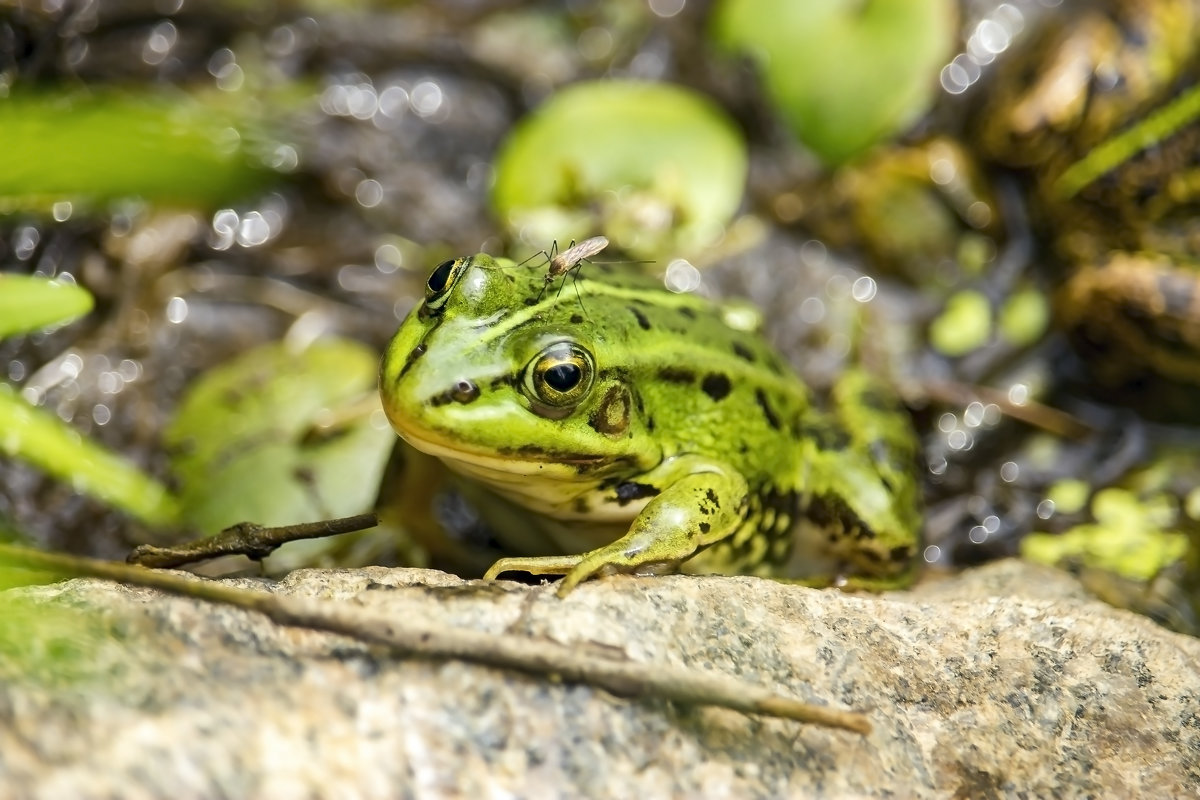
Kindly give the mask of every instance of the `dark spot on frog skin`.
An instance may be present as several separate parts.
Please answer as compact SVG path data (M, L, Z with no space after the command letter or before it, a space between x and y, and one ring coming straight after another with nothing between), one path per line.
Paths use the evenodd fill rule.
M518 380L517 376L511 375L501 375L491 380L489 387L492 391L495 391L510 386L515 386L518 384Z
M773 488L762 494L762 502L763 508L775 511L777 516L792 517L796 512L799 501L799 495L794 491L779 491Z
M582 496L577 496L573 502L573 509L576 513L585 514L591 510L586 497Z
M900 562L906 562L912 558L912 549L908 546L898 546L891 549L888 556L890 560Z
M747 510L748 516L753 519L761 532L773 536L790 534L792 523L798 509L800 497L795 491L782 491L772 488L765 491L760 491L755 497L755 505ZM791 547L790 537L789 543L779 551L790 553Z
M635 500L640 499L657 496L661 491L653 485L629 481L622 483L616 487L616 498L618 505L624 506Z
M648 432L652 433L655 431L656 425L655 419L652 417L646 417L646 428Z
M496 452L501 455L532 460L552 461L573 466L582 475L602 467L623 468L633 468L636 462L634 458L627 456L609 457L602 455L548 449L534 444L527 444L516 447L499 447Z
M869 527L865 525L860 525L854 534L854 538L861 541L876 539L876 533Z
M770 403L764 391L760 388L755 390L755 397L757 402L761 409L768 424L774 430L780 430L781 425L780 420Z
M690 320L696 319L696 314L695 310L687 307L679 308L679 313L685 317Z
M811 497L803 512L806 517L820 527L829 531L829 541L835 544L847 538L862 540L875 539L875 533L841 500L830 495L817 495Z
M420 357L427 351L427 345L422 342L413 348L408 355L397 377L403 377Z
M637 308L633 306L629 306L627 310L631 311L636 318L639 325L643 330L651 330L651 325L650 320Z
M696 374L690 370L684 368L669 366L661 369L658 374L659 379L669 383L686 384L691 384L695 382L696 378Z
M625 433L629 426L631 405L631 399L629 393L623 385L616 385L609 388L606 394L589 419L589 425L599 433L611 436L615 436Z
M714 402L718 402L728 396L732 389L732 385L729 379L726 375L719 373L710 373L704 377L701 385L702 391L711 398Z
M715 505L719 505L718 498L715 492L711 488L706 490L705 498L711 503Z
M711 525L707 522L701 522L697 525L702 534L707 534L711 529Z
M851 444L849 436L844 430L823 420L818 419L810 422L802 428L801 437L814 441L821 450L834 451L847 449Z
M732 346L733 351L738 358L750 363L754 363L756 358L753 352L746 346L739 342L734 342Z
M533 306L535 305L540 301L535 297L528 297L523 301L525 306Z
M581 324L584 322L584 318L581 314L575 313L570 318L570 322L573 324Z

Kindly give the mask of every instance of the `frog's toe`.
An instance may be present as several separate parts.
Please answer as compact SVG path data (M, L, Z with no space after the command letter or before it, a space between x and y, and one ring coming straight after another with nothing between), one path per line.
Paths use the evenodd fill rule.
M564 598L569 594L582 582L598 574L605 565L601 563L591 563L583 561L565 575L558 585L556 593L559 598Z
M514 557L499 559L484 573L483 580L491 581L495 580L502 574L508 572L524 572L535 575L561 575L568 574L580 564L581 555L570 555L554 557Z

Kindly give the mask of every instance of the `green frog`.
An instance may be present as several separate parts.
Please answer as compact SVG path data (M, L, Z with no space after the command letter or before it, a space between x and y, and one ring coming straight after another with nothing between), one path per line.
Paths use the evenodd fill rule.
M906 411L885 387L861 370L849 370L833 389L829 411L815 405L809 389L762 339L750 308L669 291L631 265L591 264L566 293L545 292L542 272L480 254L443 262L431 272L422 302L407 316L387 349L381 368L382 403L394 429L410 446L443 462L508 554L486 570L485 580L513 571L564 576L557 591L563 597L584 580L613 573L683 571L694 573L753 574L875 590L902 584L912 577L921 528L915 437Z

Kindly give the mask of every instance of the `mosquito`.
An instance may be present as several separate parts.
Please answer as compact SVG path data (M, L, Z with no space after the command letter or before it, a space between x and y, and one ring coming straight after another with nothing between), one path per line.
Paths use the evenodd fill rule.
M573 269L578 269L582 262L604 250L609 245L609 239L602 235L589 238L577 243L573 241L567 249L549 256L549 264L542 292L539 297L544 293L546 288L559 278L563 276L565 286L565 275ZM556 247L556 243L552 248L552 253ZM558 289L561 294L562 287Z

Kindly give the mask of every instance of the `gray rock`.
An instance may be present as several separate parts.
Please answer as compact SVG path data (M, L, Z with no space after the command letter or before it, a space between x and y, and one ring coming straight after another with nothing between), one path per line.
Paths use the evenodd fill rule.
M750 578L616 577L585 584L565 601L544 588L463 582L435 571L374 568L349 571L298 571L279 583L239 579L234 584L384 610L397 618L530 636L532 649L545 640L738 677L804 699L868 711L875 729L869 737L715 709L620 699L601 691L464 663L400 657L330 634L277 626L259 615L88 579L11 591L8 598L103 610L40 658L0 647L0 797L614 797L825 797L1186 796L1200 787L1200 641L1165 631L1143 618L1090 601L1071 577L1009 561L907 592L880 597L813 590Z

